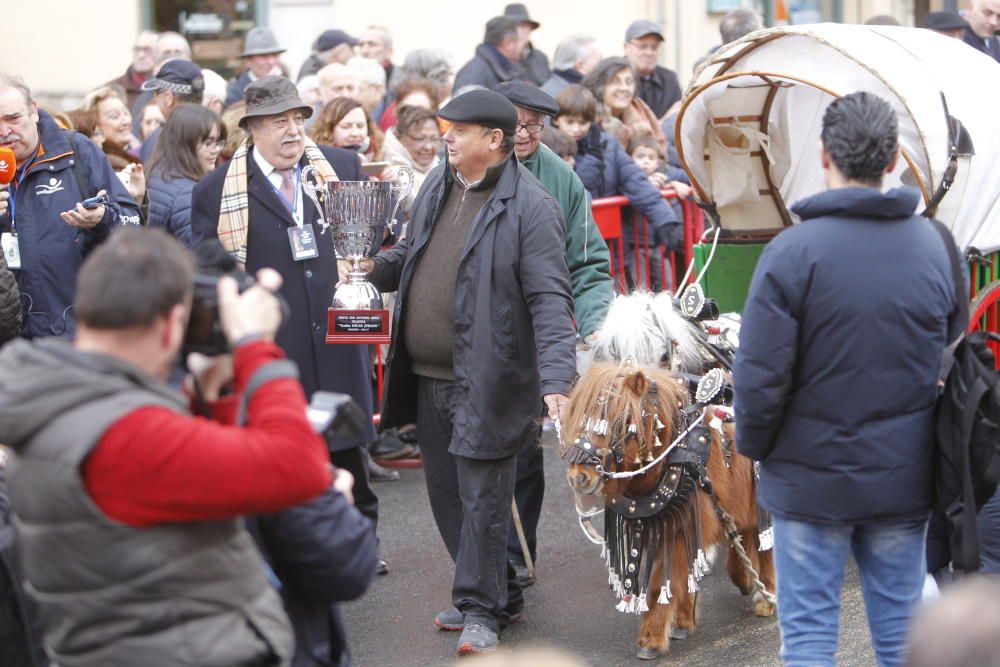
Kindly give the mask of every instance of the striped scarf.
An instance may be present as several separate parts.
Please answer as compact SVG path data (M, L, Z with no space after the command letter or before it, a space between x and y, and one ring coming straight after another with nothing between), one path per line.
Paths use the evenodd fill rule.
M218 229L218 238L224 247L233 257L241 270L245 270L247 255L247 243L249 219L249 210L247 188L247 166L249 149L253 146L249 137L239 147L231 159L224 183L221 201ZM325 182L339 180L338 176L322 153L311 139L305 138L305 155L311 165L315 167Z

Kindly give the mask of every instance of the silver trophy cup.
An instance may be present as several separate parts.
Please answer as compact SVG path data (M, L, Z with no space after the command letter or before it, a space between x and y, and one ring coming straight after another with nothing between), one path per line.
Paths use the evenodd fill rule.
M386 181L336 181L324 182L315 167L307 166L302 169L302 183L304 190L322 214L320 234L330 230L337 257L350 260L352 264L348 281L335 290L332 307L337 310L382 310L383 304L380 293L366 278L366 273L361 269L360 261L377 253L384 239L387 225L395 223L395 216L401 203L413 188L413 174L410 168L402 166L397 169L398 183Z

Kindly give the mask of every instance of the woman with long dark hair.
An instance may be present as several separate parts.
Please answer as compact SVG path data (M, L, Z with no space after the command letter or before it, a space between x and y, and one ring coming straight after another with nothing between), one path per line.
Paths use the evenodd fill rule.
M150 199L149 226L162 226L186 245L191 246L190 218L191 214L191 196L194 185L206 174L215 168L222 147L226 142L227 130L217 114L197 104L185 103L175 108L162 130L149 166L148 194Z

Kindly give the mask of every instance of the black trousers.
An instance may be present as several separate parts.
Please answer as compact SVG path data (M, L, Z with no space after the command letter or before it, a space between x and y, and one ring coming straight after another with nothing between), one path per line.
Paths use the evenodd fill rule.
M331 460L334 466L345 469L353 475L354 479L353 495L356 507L362 515L370 519L377 529L378 513L378 499L371 486L369 476L359 447L354 447L339 451L331 452Z
M537 435L524 444L517 454L514 497L532 560L536 562L537 527L539 522L545 490L544 461L541 443L541 429L540 426ZM508 531L507 543L508 557L514 562L524 564L524 554L516 530L512 521Z
M455 426L453 422L455 383L421 376L418 393L417 421L429 500L436 525L455 566L452 599L454 606L462 612L466 623L479 622L498 632L507 625L511 617L523 608L523 594L515 579L515 574L506 557L506 537L511 518L511 504L515 473L515 456L498 459L475 459L448 452Z

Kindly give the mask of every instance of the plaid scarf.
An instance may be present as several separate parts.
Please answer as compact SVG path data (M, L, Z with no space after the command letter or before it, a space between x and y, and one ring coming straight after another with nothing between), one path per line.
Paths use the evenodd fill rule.
M247 188L247 157L253 142L248 138L239 147L230 161L223 188L218 229L218 237L224 247L234 258L239 268L245 270L247 255L247 242L249 218L249 210ZM305 155L311 165L315 167L325 182L339 180L338 176L311 138L305 138Z

